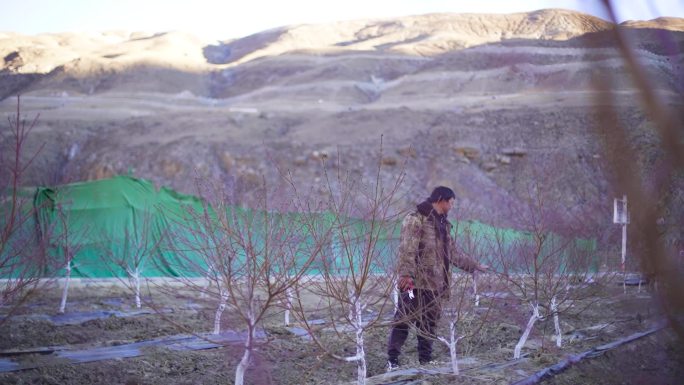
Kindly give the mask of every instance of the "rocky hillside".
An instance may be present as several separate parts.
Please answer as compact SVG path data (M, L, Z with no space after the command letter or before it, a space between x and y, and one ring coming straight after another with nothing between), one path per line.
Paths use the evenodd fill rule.
M453 185L469 216L501 223L511 219L501 209L519 205L534 174L564 208L595 205L596 220L609 220L613 192L609 191L603 150L597 137L601 132L598 106L613 104L619 121L630 128L635 158L651 168L658 161L658 137L639 103L638 92L612 39L613 24L591 16L564 10L545 10L509 15L435 14L386 20L365 20L319 25L302 25L270 30L236 40L208 43L178 31L148 35L113 31L95 35L54 34L31 36L0 32L0 112L4 117L17 108L14 95L21 94L24 113L41 115L31 144L48 143L27 183L53 184L129 173L193 194L197 174L222 180L246 195L260 183L262 175L276 183L279 166L307 185L320 183L322 162L369 178L380 159L386 171L386 184L402 169L408 173L402 188L406 205L422 197L436 184ZM682 109L684 82L684 20L663 18L621 24L656 93L677 109ZM607 94L599 85L608 85L615 93ZM378 158L381 135L384 143L382 156Z

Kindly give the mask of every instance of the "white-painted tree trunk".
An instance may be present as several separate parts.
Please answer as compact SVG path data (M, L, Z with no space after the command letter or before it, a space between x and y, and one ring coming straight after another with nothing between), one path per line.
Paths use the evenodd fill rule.
M559 319L557 301L556 303L556 299L555 295L552 299L551 306L551 310L553 314L555 331L556 333L556 344L559 349L562 345L562 335L560 327Z
M132 279L134 287L134 292L136 308L141 308L140 282L140 270L138 266L134 270L129 267L126 267L126 271Z
M366 359L365 358L363 328L362 312L363 306L362 308L361 303L357 299L355 308L356 316L356 343L357 357L359 358L357 362L357 381L358 385L365 385L367 373Z
M364 342L364 326L362 313L366 307L356 297L352 289L349 291L349 298L351 305L349 311L349 321L356 333L356 355L349 357L343 357L335 355L335 358L349 362L357 362L357 385L365 385L367 374L367 363L365 355Z
M450 339L448 340L442 337L438 337L439 340L446 344L449 348L451 363L452 367L452 371L455 375L459 375L459 368L457 358L457 349L456 351L457 343L462 337L456 337L456 320L449 320L450 332Z
M67 301L69 285L70 283L70 277L72 268L71 264L71 260L70 258L66 266L65 282L62 295L59 309L59 313L64 313L65 311Z
M136 267L132 274L131 275L133 279L135 288L135 300L136 308L140 309L141 307L140 282L140 270L138 266L136 266Z
M535 323L540 317L538 304L532 305L533 313L528 322L525 330L519 341L516 345L514 351L514 359L520 358L522 348L526 342L533 327Z
M286 291L287 303L286 302L285 318L284 323L285 321L285 326L290 326L290 315L292 304L293 297L292 288L288 288Z
M245 351L241 360L236 369L235 380L235 385L244 385L244 377L245 373L250 361L251 357L251 347L248 345L251 344L251 330L247 337L247 341L245 344Z
M235 385L244 385L244 375L250 363L253 343L254 335L254 331L256 322L252 304L251 303L248 312L249 323L247 337L245 343L245 351L241 360L236 369L235 380Z
M394 305L394 312L396 313L398 309L399 303L399 296L398 283L395 279L393 286L392 294L392 298Z
M225 310L228 297L227 291L226 291L221 284L219 288L220 294L220 300L219 305L216 311L214 323L214 329L213 334L220 334L220 330L222 314Z
M473 277L473 290L475 301L475 307L479 307L480 301L480 296L478 292L477 283L477 272L473 272L472 279Z
M363 327L362 313L364 306L352 295L351 299L354 302L350 308L350 313L354 316L351 318L356 334L356 356L343 358L348 362L356 361L357 365L357 385L365 385L367 373L367 365L365 357Z
M626 223L623 223L622 228L622 238L621 261L621 267L623 275L623 294L626 294L626 270L625 266L626 258L627 236L627 227ZM622 197L624 198L626 203L626 197Z

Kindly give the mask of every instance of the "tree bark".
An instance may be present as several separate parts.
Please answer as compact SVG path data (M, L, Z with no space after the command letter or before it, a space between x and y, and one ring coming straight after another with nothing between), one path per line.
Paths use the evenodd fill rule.
M65 311L66 304L68 295L68 290L70 282L70 276L72 268L71 265L71 260L69 260L66 267L65 284L64 286L60 304L59 311L60 313L64 313Z
M519 341L516 345L514 351L514 359L520 358L522 348L526 342L533 327L535 323L540 317L539 312L539 308L538 304L533 304L533 313L528 322L525 330Z

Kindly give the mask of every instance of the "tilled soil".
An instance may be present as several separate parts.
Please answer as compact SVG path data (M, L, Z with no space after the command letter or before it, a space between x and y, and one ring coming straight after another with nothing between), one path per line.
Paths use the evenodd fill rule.
M145 347L142 356L77 364L49 354L30 354L12 355L7 352L50 346L76 350L89 347L118 345L189 332L202 333L212 330L215 303L197 297L194 303L182 295L175 296L165 293L155 304L168 311L128 317L112 317L87 321L76 325L55 325L46 320L30 319L31 314L56 314L58 299L45 296L2 325L0 347L4 357L22 363L41 362L38 368L0 373L0 384L230 384L234 382L235 368L243 353L242 344L230 344L220 348L192 351L176 351L163 347ZM494 302L483 325L475 315L459 323L459 330L470 335L458 343L461 375L415 373L402 377L384 377L388 326L367 330L365 337L369 383L409 383L415 381L432 384L510 384L553 364L570 354L575 354L649 328L660 320L659 312L648 294L631 291L628 295L617 294L603 299L579 314L561 316L561 327L564 333L564 346L558 349L552 339L553 329L552 319L538 322L523 350L524 359L512 361L513 350L525 324L526 311ZM283 326L282 313L274 313L263 326L267 339L261 340L246 376L246 384L333 384L353 382L356 378L356 364L333 359L311 341L294 335ZM682 350L669 328L648 337L582 362L544 383L553 384L676 384L682 376ZM69 312L103 309L130 310L131 297L122 289L103 288L95 289L72 289ZM420 368L430 370L449 367L449 354L445 344L435 342L435 365L423 367L418 366L415 336L412 332L404 348L402 369ZM350 356L355 353L352 341L329 331L321 334L323 341L337 354ZM239 329L239 319L227 310L223 319L224 326ZM441 321L440 333L445 336L447 324Z
M668 330L605 353L598 357L580 362L567 370L551 378L542 381L540 385L567 385L580 384L613 385L631 384L638 385L672 385L684 383L684 348L674 334Z

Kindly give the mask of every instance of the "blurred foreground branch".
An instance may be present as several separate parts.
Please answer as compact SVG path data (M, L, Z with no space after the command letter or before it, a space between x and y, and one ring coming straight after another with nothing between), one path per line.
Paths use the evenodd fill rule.
M625 61L625 68L633 81L645 113L654 125L658 136L657 161L651 167L627 155L639 150L629 140L628 127L620 122L615 102L616 96L609 77L597 78L600 98L596 103L600 118L602 144L615 176L614 189L627 195L630 201L631 230L629 236L629 248L638 259L643 272L658 283L657 296L670 323L680 338L684 339L684 288L681 258L682 246L682 224L684 220L682 213L681 193L684 176L684 147L682 109L684 98L679 90L674 101L666 102L654 86L643 64L638 61L630 37L622 27L618 26L613 31L612 39ZM615 23L616 2L604 0L604 4ZM669 38L662 34L661 39Z

